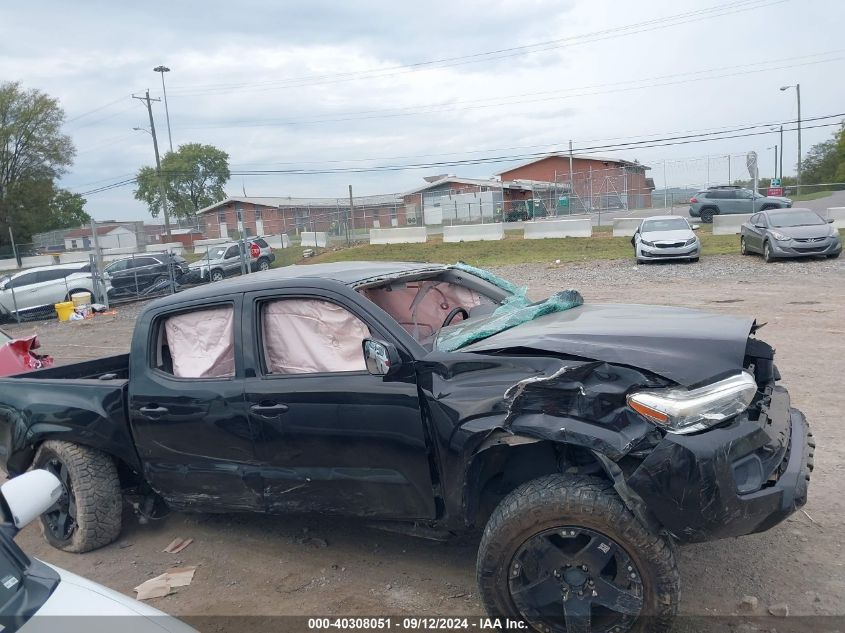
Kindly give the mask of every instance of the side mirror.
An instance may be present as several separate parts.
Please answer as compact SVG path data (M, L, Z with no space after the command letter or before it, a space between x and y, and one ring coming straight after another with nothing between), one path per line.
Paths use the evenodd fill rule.
M367 370L371 375L380 376L387 376L396 372L401 365L401 361L398 351L394 345L390 343L382 341L370 339L364 339L362 344L364 357Z
M15 531L19 531L54 505L62 495L63 489L61 482L56 476L45 470L32 470L10 480L0 486L0 491L11 516L5 518L13 524Z
M701 226L697 224L693 224L692 226L691 224L691 229L694 231L699 229L700 227Z
M831 224L834 223L835 220L832 218L831 218L827 220L827 223ZM0 288L2 288L1 286Z

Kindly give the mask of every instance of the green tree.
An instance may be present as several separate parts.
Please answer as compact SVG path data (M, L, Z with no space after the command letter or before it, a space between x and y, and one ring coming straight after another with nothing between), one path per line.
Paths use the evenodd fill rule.
M169 210L173 219L195 220L198 210L226 198L224 186L230 177L227 153L213 146L196 143L188 143L180 146L176 152L166 154L161 164ZM160 191L158 176L154 167L142 167L137 174L137 188L134 193L135 198L146 203L153 217L157 217L161 209Z
M69 136L60 133L65 115L57 100L37 90L24 90L18 82L2 82L0 86L0 243L9 243L9 226L14 228L16 240L28 240L35 227L40 228L40 222L54 195L53 181L71 165L76 151Z

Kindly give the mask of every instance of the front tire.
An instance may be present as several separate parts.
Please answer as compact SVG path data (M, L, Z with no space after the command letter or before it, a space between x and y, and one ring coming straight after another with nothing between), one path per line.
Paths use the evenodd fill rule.
M116 467L111 457L97 450L67 442L55 440L49 440L40 445L32 467L48 470L58 477L64 488L62 496L56 504L41 516L42 531L48 543L60 550L77 553L87 552L104 546L116 540L120 534L122 522L122 495Z
M477 578L481 597L490 616L523 620L539 631L590 631L625 630L663 632L670 628L678 608L680 580L676 562L669 543L665 538L648 530L627 508L615 492L611 483L603 479L556 474L536 479L520 486L503 499L493 513L484 531L477 559Z
M763 258L766 263L770 263L774 261L774 257L772 253L770 244L768 240L764 242L763 251Z
M740 243L740 250L742 255L745 256L750 255L750 254L748 250L746 240L744 236L741 236Z
M210 272L210 282L218 282L224 280L225 276L222 270L217 269Z

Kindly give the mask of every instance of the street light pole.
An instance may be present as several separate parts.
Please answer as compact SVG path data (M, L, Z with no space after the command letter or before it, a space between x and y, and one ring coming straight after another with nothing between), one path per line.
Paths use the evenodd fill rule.
M796 182L796 193L800 194L802 165L801 122L801 106L800 83L793 85L782 86L779 90L785 91L791 88L795 88L797 97L797 129L798 151L797 173Z
M164 77L164 73L170 72L170 69L165 66L161 65L154 68L154 72L159 72L161 75L162 86L163 92L167 126L170 152L173 152L171 129L169 118L169 111L168 107Z

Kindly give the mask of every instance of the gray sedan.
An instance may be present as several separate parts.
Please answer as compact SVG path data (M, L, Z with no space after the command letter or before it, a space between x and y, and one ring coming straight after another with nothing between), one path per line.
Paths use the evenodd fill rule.
M766 210L752 215L741 227L740 249L743 255L754 253L761 253L767 263L778 258L821 256L837 258L843 250L838 230L813 210L804 208Z
M680 259L695 262L699 261L700 249L700 241L693 231L699 227L695 225L691 227L685 218L676 216L652 216L643 220L632 238L631 242L635 249L635 256L638 264L650 261Z

